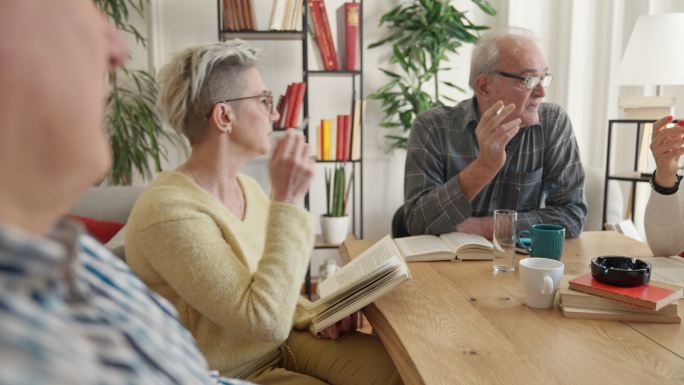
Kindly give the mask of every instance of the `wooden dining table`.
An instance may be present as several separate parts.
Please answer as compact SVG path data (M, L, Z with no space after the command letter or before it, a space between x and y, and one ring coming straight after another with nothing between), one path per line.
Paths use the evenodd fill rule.
M363 312L389 353L405 384L661 384L684 384L684 330L680 324L657 324L564 318L556 302L552 309L534 309L526 306L518 269L509 273L493 273L491 261L409 262L412 278L372 304L364 308ZM652 256L646 244L611 231L583 232L579 238L566 240L562 258L567 276L589 272L591 257L603 255ZM339 249L345 263L362 253L374 241L347 239ZM518 260L527 256L517 255Z

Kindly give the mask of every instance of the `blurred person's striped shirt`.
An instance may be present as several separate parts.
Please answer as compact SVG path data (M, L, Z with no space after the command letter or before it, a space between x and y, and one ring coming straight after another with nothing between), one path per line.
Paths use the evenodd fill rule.
M248 382L219 377L216 371L210 372L190 333L178 321L176 311L167 301L150 291L125 264L92 238L82 234L79 226L63 220L48 238L37 238L12 228L0 226L0 384L207 384L242 385Z

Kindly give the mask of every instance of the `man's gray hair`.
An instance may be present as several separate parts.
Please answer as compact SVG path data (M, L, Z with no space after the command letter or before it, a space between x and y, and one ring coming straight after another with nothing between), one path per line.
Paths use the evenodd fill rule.
M159 92L159 107L163 115L176 131L186 136L191 143L196 143L205 137L208 126L207 115L217 101L244 96L239 93L245 88L242 72L254 67L258 61L258 50L251 47L241 40L228 41L194 46L174 54L170 61L162 67L158 74Z
M481 36L476 43L472 52L469 80L469 85L474 91L476 86L475 81L479 75L490 73L497 71L500 63L501 49L502 48L500 44L502 40L510 40L515 43L527 42L531 42L537 45L537 40L533 32L526 29L514 27L507 27L509 28L491 30ZM511 49L517 50L516 45Z

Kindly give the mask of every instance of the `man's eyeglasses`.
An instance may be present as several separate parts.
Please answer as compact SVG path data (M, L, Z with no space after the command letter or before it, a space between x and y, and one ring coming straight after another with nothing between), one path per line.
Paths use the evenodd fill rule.
M550 74L545 74L542 76L522 76L509 73L501 71L495 71L494 73L499 75L505 77L516 79L523 81L524 86L529 90L533 90L536 86L540 84L544 87L548 87L552 80L553 76Z
M230 99L221 100L213 103L212 105L212 109L206 116L207 119L209 119L213 110L213 106L220 103L225 103L244 100L261 98L260 102L263 104L267 111L271 114L273 113L273 96L271 92L265 92L257 95Z

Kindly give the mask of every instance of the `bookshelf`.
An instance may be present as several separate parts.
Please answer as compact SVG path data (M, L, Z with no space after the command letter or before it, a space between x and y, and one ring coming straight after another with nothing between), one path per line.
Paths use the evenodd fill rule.
M646 148L643 146L648 146L648 142L643 143L645 126L655 122L655 120L611 119L608 123L608 129L605 173L603 201L602 224L605 224L607 219L607 205L609 182L613 180L630 183L631 194L630 195L631 215L633 220L636 206L636 192L638 183L649 182L651 170L639 170L643 166L640 162L640 156ZM613 130L617 128L624 129L624 126L631 127L634 131L635 137L634 160L632 171L616 172L611 171L611 157ZM622 131L620 134L625 135Z
M349 170L353 170L353 179L348 210L350 217L351 234L358 239L363 239L363 115L364 111L363 104L364 99L363 88L363 1L353 1L359 4L358 42L357 61L359 70L324 70L322 63L316 65L315 60L320 53L316 50L310 51L318 45L307 31L312 28L309 18L309 0L299 0L302 8L301 17L302 30L268 30L270 23L259 23L264 17L256 17L256 29L252 30L241 29L229 30L224 27L224 5L226 0L217 0L217 13L218 39L222 41L236 38L254 41L266 41L276 44L291 42L299 42L301 64L296 63L295 56L290 65L285 58L276 58L281 65L301 66L301 79L290 79L289 81L302 81L305 85L301 116L304 123L303 133L308 142L314 143L316 125L311 112L317 109L316 105L331 97L321 90L321 86L330 83L346 83L345 88L349 89L348 108L337 105L337 114L350 114L353 119L356 100L361 101L359 125L359 145L360 155L358 159L345 161L329 160L317 160L316 176L312 184L322 184L324 168L342 164ZM305 198L306 209L312 210L312 204L322 204L324 195L312 190ZM250 8L258 13L264 12L270 14L277 0L260 2ZM325 0L326 12L329 19L335 19L338 5L344 4L343 1ZM310 298L312 293L311 263L304 282L306 296ZM336 249L340 245L324 243L319 234L316 239L315 249ZM333 37L337 35L339 28L332 28L331 32ZM338 54L345 48L338 46L337 50ZM335 94L343 92L335 89ZM339 67L344 68L342 60ZM271 7L263 6L270 3Z

